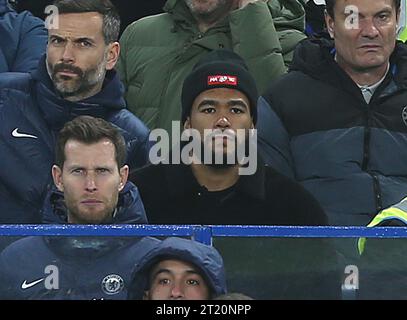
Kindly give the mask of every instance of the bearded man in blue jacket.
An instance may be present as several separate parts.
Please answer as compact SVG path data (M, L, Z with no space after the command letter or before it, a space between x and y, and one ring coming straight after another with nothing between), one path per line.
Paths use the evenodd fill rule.
M18 240L5 249L0 257L0 299L125 299L134 265L148 252L158 244L159 240L151 238L136 239L129 237L45 237L35 236ZM124 139L118 131L104 120L86 116L81 116L66 124L59 135L56 156L56 163L52 168L53 179L57 190L50 191L44 209L44 220L57 224L104 224L143 223L147 222L143 205L137 189L131 182L127 183L128 166L124 164L126 151Z
M126 141L127 155L126 163L133 167L138 167L146 164L149 147L148 130L140 120L127 110L123 94L123 87L114 69L120 50L117 40L120 27L120 19L115 9L109 0L57 0L54 4L58 9L58 25L54 25L55 29L50 29L46 56L40 60L37 71L33 75L17 73L5 73L0 75L0 120L1 124L0 139L0 214L0 223L38 223L42 220L39 212L47 191L47 186L51 181L50 169L53 163L55 139L57 133L65 123L81 115L88 115L105 119L119 128Z

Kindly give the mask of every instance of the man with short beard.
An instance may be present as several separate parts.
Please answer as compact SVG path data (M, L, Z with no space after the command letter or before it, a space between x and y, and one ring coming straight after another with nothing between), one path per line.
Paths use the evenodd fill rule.
M299 41L305 38L304 32L304 8L299 0L167 0L164 9L166 13L140 19L127 27L120 40L122 48L118 65L118 70L126 88L126 100L130 110L142 119L151 129L156 128L171 129L171 121L180 120L180 98L183 81L196 63L207 53L222 48L230 49L239 54L247 63L261 93L269 86L270 80L278 77L286 72L286 67L291 61L294 48Z
M302 42L297 49L291 72L274 83L259 101L259 120L258 127L259 139L265 151L265 161L281 173L294 178L315 196L323 206L334 225L366 225L381 210L398 202L406 195L407 183L407 115L406 111L407 89L406 73L407 46L396 41L401 5L400 0L327 0L325 20L330 38L310 39Z
M258 125L259 141L262 145L265 161L278 171L298 181L320 202L333 225L344 226L363 226L368 224L378 212L398 202L405 197L407 188L407 63L407 46L397 40L397 31L400 20L401 0L327 0L325 20L330 38L303 41L297 48L295 58L291 67L292 71L274 83L259 101L259 121ZM356 264L359 258L353 239L341 240L337 242L343 254L351 259L345 265Z
M126 141L128 155L126 162L133 168L146 164L148 153L148 130L142 122L127 110L123 95L123 87L114 69L119 55L120 47L117 41L120 27L120 19L114 7L109 0L58 0L54 3L59 13L58 19L54 18L55 25L49 30L47 51L40 61L36 72L31 75L25 74L2 74L0 81L0 116L1 120L0 149L0 223L41 223L40 210L48 185L51 181L50 170L54 156L54 147L56 134L65 123L80 115L88 115L105 119L119 128Z
M150 223L154 224L255 225L327 225L327 217L318 203L302 186L278 173L270 167L264 165L253 149L249 151L249 161L257 161L256 170L250 174L241 175L243 167L238 157L234 162L217 164L212 162L213 155L221 155L220 160L232 154L244 143L241 139L248 135L239 135L239 131L251 133L257 121L257 90L255 82L241 57L229 50L218 50L210 53L198 63L184 81L182 95L182 113L181 118L185 129L190 130L193 138L199 137L203 144L203 151L210 152L209 163L199 151L202 144L197 143L197 148L191 148L188 159L182 155L182 151L193 141L181 146L181 164L170 163L177 148L173 147L169 165L162 163L145 167L131 172L129 179L137 185ZM335 275L325 274L327 270L335 270L335 253L324 240L308 239L301 241L291 239L281 240L264 242L260 251L253 250L249 244L249 254L254 251L257 258L261 257L273 262L269 264L262 259L256 265L260 268L268 268L267 287L263 296L258 296L259 292L244 291L260 298L276 299L281 298L292 299L335 298L339 288L339 280ZM235 255L236 247L232 245L231 268L239 268L246 263L240 257ZM259 280L258 288L263 285L253 271L254 281ZM239 244L239 253L246 251ZM207 135L208 130L213 130L214 134Z

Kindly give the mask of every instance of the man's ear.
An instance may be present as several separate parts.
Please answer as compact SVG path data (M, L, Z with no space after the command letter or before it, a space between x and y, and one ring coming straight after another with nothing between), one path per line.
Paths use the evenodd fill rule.
M184 130L189 129L191 129L190 118L191 117L187 117L186 121L185 121L183 126L184 128Z
M127 181L129 172L129 168L128 165L124 165L119 171L120 176L119 191L121 191L124 187Z
M324 12L326 26L331 38L334 38L334 19L330 16L326 10Z
M119 42L113 42L108 45L107 54L107 59L106 70L112 70L115 66L118 60L120 52L120 46Z
M64 189L62 177L62 171L60 167L56 165L53 165L52 168L52 174L53 180L55 185L59 191L64 192Z
M150 300L149 297L149 292L150 291L146 290L143 295L142 300Z

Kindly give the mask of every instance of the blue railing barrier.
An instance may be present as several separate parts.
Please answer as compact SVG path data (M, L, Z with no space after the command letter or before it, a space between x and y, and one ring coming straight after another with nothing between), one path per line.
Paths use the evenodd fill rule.
M0 237L5 236L116 236L120 237L127 236L141 237L146 236L160 236L165 237L169 236L190 237L197 241L207 244L212 244L212 237L280 237L303 238L357 238L361 237L372 238L407 238L407 227L378 227L370 228L366 227L346 226L277 226L231 225L43 225L32 225L23 224L19 225L0 225Z
M158 237L168 237L172 236L181 237L187 237L206 244L212 245L213 239L225 237L244 238L357 238L363 237L368 238L407 238L407 227L376 227L372 228L355 226L275 226L253 225L132 225L128 224L118 225L54 225L46 224L34 225L22 224L14 225L8 224L6 225L0 225L0 238L5 237L46 236L90 236L113 237L143 237L147 236ZM346 300L350 299L352 300L356 299L356 289L347 289L342 287L342 299Z

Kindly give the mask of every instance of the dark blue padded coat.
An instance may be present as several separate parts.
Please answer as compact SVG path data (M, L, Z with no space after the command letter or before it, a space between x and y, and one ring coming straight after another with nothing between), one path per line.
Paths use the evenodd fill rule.
M87 300L96 299L126 299L132 271L135 265L143 256L157 245L160 241L153 238L136 239L128 237L124 238L116 237L49 237L33 236L16 241L4 250L0 257L0 277L2 285L0 289L0 299L83 299ZM120 192L116 214L113 216L112 224L134 223L141 224L147 223L145 213L136 187L128 182L124 189ZM59 191L51 191L45 209L46 221L57 224L66 223L66 211L61 201L63 196Z

